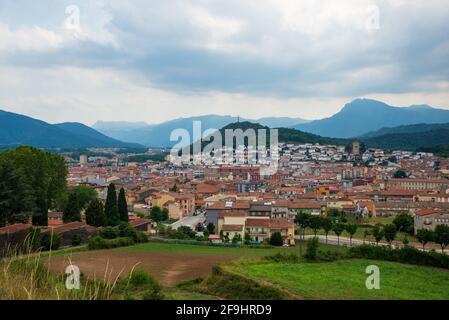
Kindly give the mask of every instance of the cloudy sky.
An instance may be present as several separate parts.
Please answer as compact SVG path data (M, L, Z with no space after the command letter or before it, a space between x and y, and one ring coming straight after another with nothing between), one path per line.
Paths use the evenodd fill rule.
M394 105L428 104L449 109L449 1L445 0L211 0L112 0L108 1L82 0L0 0L0 109L25 114L51 122L76 121L92 124L97 120L143 121L156 123L173 118L214 113L255 118L266 116L290 116L311 119L326 117L340 110L345 103L357 97L375 98Z

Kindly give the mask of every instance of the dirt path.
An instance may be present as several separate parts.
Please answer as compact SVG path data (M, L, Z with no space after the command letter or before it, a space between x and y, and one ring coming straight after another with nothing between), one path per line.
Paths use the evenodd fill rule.
M69 257L52 257L49 266L50 270L56 272L64 272L66 267L71 263L77 265L82 273L87 276L100 278L109 281L114 281L117 276L126 276L133 268L146 271L153 275L162 285L175 285L181 281L191 279L202 276L206 276L211 272L212 266L221 263L235 259L235 255L201 255L178 253L162 253L158 252L142 253L133 253L121 251L110 250L96 251L76 253Z

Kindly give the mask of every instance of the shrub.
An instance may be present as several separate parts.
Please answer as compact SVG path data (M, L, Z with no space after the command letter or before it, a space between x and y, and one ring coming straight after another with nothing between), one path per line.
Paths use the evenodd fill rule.
M113 227L102 227L100 230L100 236L105 239L114 239L119 237L120 235L120 233L118 229Z
M317 237L314 237L314 238L308 241L307 246L306 253L304 257L308 260L316 260L317 258L317 254L319 243L319 241Z
M270 244L274 246L281 246L283 245L283 241L282 236L280 232L277 232L273 233L270 239Z
M89 250L93 250L110 249L120 247L131 246L135 244L134 240L130 238L105 239L101 237L95 237L91 239L90 239L88 243L88 248Z
M121 222L119 226L118 225L119 236L122 237L126 237L131 238L135 241L137 242L137 233L135 229L126 222Z
M74 234L72 237L72 246L78 246L86 242L86 238L82 235L80 234Z
M143 271L135 271L126 279L122 279L117 285L117 290L123 292L128 299L131 298L135 295L141 294L143 300L160 300L164 298L162 291L162 286L149 274Z
M60 245L61 245L62 239L61 235L57 234L45 233L42 237L40 242L40 246L46 251L59 249Z
M137 231L136 234L136 242L139 243L143 243L148 242L148 237L146 233Z
M389 247L383 246L361 245L362 246L353 247L349 249L348 255L353 258L362 258L378 260L382 260L405 263L426 266L449 269L449 256L445 254L441 254L434 251L428 252L421 251L413 247L407 246L403 248L395 249Z
M277 254L264 257L265 260L271 261L279 263L297 263L301 260L300 259L297 255L293 254L287 254L277 253Z

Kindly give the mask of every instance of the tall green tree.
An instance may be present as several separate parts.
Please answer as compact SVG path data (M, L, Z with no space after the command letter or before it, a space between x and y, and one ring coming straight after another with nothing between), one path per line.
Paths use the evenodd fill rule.
M322 220L320 216L311 216L308 223L309 227L313 230L315 238L317 235L318 231L322 226Z
M5 225L7 223L14 223L19 220L27 221L34 210L35 203L31 186L27 183L26 178L20 168L16 168L11 161L2 159L0 157L0 227Z
M414 230L414 222L413 218L410 214L406 213L402 213L398 215L397 215L393 221L393 223L396 227L397 231L400 232L412 233Z
M128 211L128 207L124 188L121 188L119 193L118 200L118 208L120 219L120 220L124 222L128 222L129 220Z
M384 236L384 231L381 224L376 224L373 229L372 232L372 234L376 242L376 245L378 245L380 241L381 241Z
M120 222L120 218L119 214L117 197L115 185L111 183L108 188L106 201L105 206L105 213L107 221L108 226L117 226Z
M418 241L422 244L423 252L425 249L426 244L434 240L434 234L431 230L423 229L419 229L417 232L416 237Z
M334 233L337 235L337 242L339 245L339 239L344 230L345 230L344 225L340 223L336 223L333 228Z
M153 206L150 211L150 219L155 222L157 223L161 221L162 221L162 211L160 207L158 206Z
M391 246L392 241L396 238L397 232L396 226L393 224L388 224L384 226L383 230L385 239L389 244Z
M102 227L107 226L107 221L105 213L103 204L102 203L99 199L96 199L91 202L87 208L85 213L86 219L86 223L89 225L96 227Z
M328 217L322 217L321 220L321 225L325 233L326 241L326 245L328 241L328 236L329 232L333 229L333 220Z
M306 238L305 237L305 229L308 227L311 215L308 213L302 210L298 210L297 214L295 218L295 223L300 226L302 233L302 239Z
M66 192L66 187L67 167L63 156L48 153L32 147L20 147L15 150L11 150L0 153L0 161L10 161L14 167L20 170L26 180L26 184L31 188L34 201L34 208L32 214L33 225L44 226L48 225L48 210L56 207L57 200Z
M441 246L442 253L444 253L444 249L449 245L449 226L445 225L439 225L435 228L434 235L434 241Z
M63 215L63 221L64 223L68 223L77 221L81 221L81 209L79 206L78 198L76 193L71 193L69 196L68 201L64 210Z
M345 229L348 233L350 236L350 246L352 246L352 241L353 237L357 231L358 227L356 224L347 224L345 228Z

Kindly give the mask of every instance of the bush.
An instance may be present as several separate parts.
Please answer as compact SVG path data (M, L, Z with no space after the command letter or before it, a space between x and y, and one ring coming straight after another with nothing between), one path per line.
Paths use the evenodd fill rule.
M280 232L277 232L273 233L270 239L270 244L274 246L281 246L283 245L283 241L282 236Z
M105 239L114 239L119 237L120 235L120 233L118 229L113 227L102 227L100 230L100 237L104 238Z
M109 249L121 247L131 246L135 244L134 240L130 238L105 239L101 237L95 237L88 241L88 249L90 250L94 250Z
M78 246L86 242L86 238L82 235L80 234L76 234L72 236L72 246Z
M304 257L308 260L315 260L317 259L317 255L319 243L319 241L317 237L312 238L314 239L309 240L307 244L307 248L306 253Z
M407 246L403 248L395 249L389 247L383 246L361 245L349 249L348 255L352 258L361 258L378 260L382 260L405 263L426 266L449 269L449 256L445 254L441 254L434 251L428 252L421 251L413 247Z
M136 242L139 243L144 243L148 242L148 237L146 233L137 231L136 234Z
M162 292L162 287L152 276L147 273L143 271L135 271L126 279L122 279L117 285L117 290L124 293L128 299L140 294L141 294L143 300L161 300L165 297Z
M59 249L60 245L61 245L62 239L61 235L57 234L52 234L49 232L43 235L40 241L40 246L46 251Z
M126 222L121 222L119 226L118 225L119 235L121 237L126 237L131 238L135 241L137 242L137 231L131 226Z
M279 263L297 263L301 260L300 259L297 255L293 254L287 254L277 253L277 254L264 257L265 260L271 261Z

